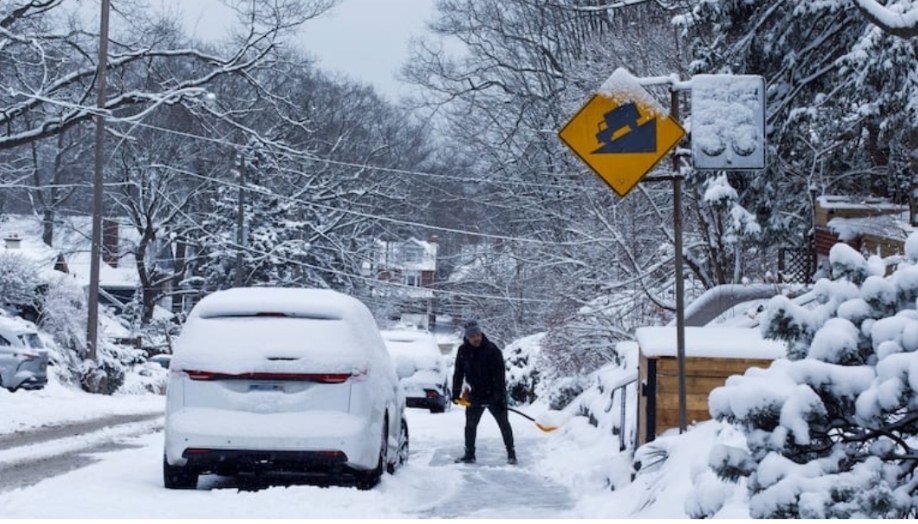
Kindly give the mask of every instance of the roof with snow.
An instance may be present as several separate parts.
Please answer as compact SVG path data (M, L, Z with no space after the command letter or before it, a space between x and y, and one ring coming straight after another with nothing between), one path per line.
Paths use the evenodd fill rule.
M827 226L839 235L839 239L843 241L849 241L861 236L870 235L896 240L904 242L908 236L914 229L908 222L907 216L897 214L871 217L848 218L838 217L829 220Z
M885 199L873 197L858 199L850 196L838 195L823 195L816 198L818 206L827 209L837 210L848 209L857 209L872 210L892 213L896 212L907 211L907 207L900 205L894 204Z
M46 245L42 240L42 218L30 215L3 215L0 219L0 239L19 238L18 247L9 247L0 241L0 251L17 252L36 261L45 272L53 271L58 255L62 255L66 262L70 273L80 285L88 285L90 278L91 254L92 216L62 216L55 219L52 246ZM139 281L133 256L132 245L137 236L134 230L123 223L119 223L119 268L104 263L100 264L99 275L100 285L107 287L135 287Z
M422 241L412 237L402 241L387 241L375 240L374 262L377 269L395 269L403 271L435 271L439 244L435 242Z
M785 344L779 341L763 339L758 329L723 327L690 327L685 328L685 357L720 358L753 359L776 359L786 356ZM641 353L648 357L677 357L676 327L667 326L639 327L635 334Z

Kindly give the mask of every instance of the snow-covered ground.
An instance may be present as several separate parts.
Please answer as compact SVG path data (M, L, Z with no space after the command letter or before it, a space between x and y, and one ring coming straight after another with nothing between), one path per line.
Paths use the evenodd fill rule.
M545 432L524 418L511 414L521 465L507 466L497 426L487 413L479 426L479 464L457 465L451 460L462 452L463 408L455 407L443 415L415 409L408 410L412 449L409 464L392 476L386 475L374 490L363 492L350 487L277 486L255 491L240 489L230 480L207 476L195 491L171 491L163 488L161 470L163 436L161 419L136 425L122 435L109 435L110 453L91 448L96 463L22 487L0 492L0 507L5 518L686 518L685 508L693 483L704 486L701 496L728 501L716 517L749 518L741 489L722 486L705 467L709 448L714 442L737 437L716 422L703 423L684 434L664 436L640 451L645 464L632 483L632 457L618 452L618 437L602 434L583 417L568 418L555 432ZM107 396L91 395L54 383L42 391L9 393L0 389L0 467L48 452L47 446L29 446L3 449L2 436L70 421L82 421L112 415L157 413L164 409L164 396L148 393ZM54 443L55 448L76 450L101 438L98 433L72 436ZM545 408L534 404L520 409L538 418ZM652 464L651 457L668 456L664 462Z

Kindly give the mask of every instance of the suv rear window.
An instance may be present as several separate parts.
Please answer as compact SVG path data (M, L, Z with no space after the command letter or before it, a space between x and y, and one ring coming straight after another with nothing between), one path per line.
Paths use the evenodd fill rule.
M199 318L206 319L235 318L262 317L289 318L323 320L341 320L340 316L331 314L325 315L312 313L292 312L270 311L253 311L212 311L201 314Z

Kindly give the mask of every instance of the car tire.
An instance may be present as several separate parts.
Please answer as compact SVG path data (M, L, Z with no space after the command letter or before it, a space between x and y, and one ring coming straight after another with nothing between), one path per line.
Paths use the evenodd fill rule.
M169 464L164 455L163 460L163 477L165 489L196 489L199 475L193 468L186 466L173 466Z
M377 467L372 470L358 473L357 478L357 488L360 490L369 490L376 486L379 482L384 471L387 467L388 453L388 420L384 420L381 438L380 452Z
M395 460L391 463L387 465L387 470L389 474L394 474L396 470L402 467L407 463L409 456L409 436L407 422L403 419L401 422L401 427L399 435L398 444Z

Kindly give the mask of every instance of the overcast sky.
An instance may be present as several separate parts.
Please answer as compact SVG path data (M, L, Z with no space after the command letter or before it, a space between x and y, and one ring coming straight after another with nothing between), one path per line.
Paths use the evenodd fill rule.
M401 92L402 85L393 77L407 58L407 50L410 37L423 35L425 22L434 14L433 0L344 0L333 12L322 19L309 22L305 28L304 42L308 49L321 60L320 67L327 70L339 70L350 76L373 83L384 94L395 97Z
M406 60L409 40L412 36L420 36L425 30L425 22L434 14L434 0L342 0L337 7L321 18L309 21L301 30L303 48L319 60L319 65L323 70L340 72L353 79L371 83L382 94L394 99L408 91L393 77ZM189 31L202 38L218 38L224 34L225 25L213 21L224 19L228 24L233 20L229 15L221 16L221 11L226 13L217 0L152 0L153 4L160 1L167 5L170 1L185 13Z

